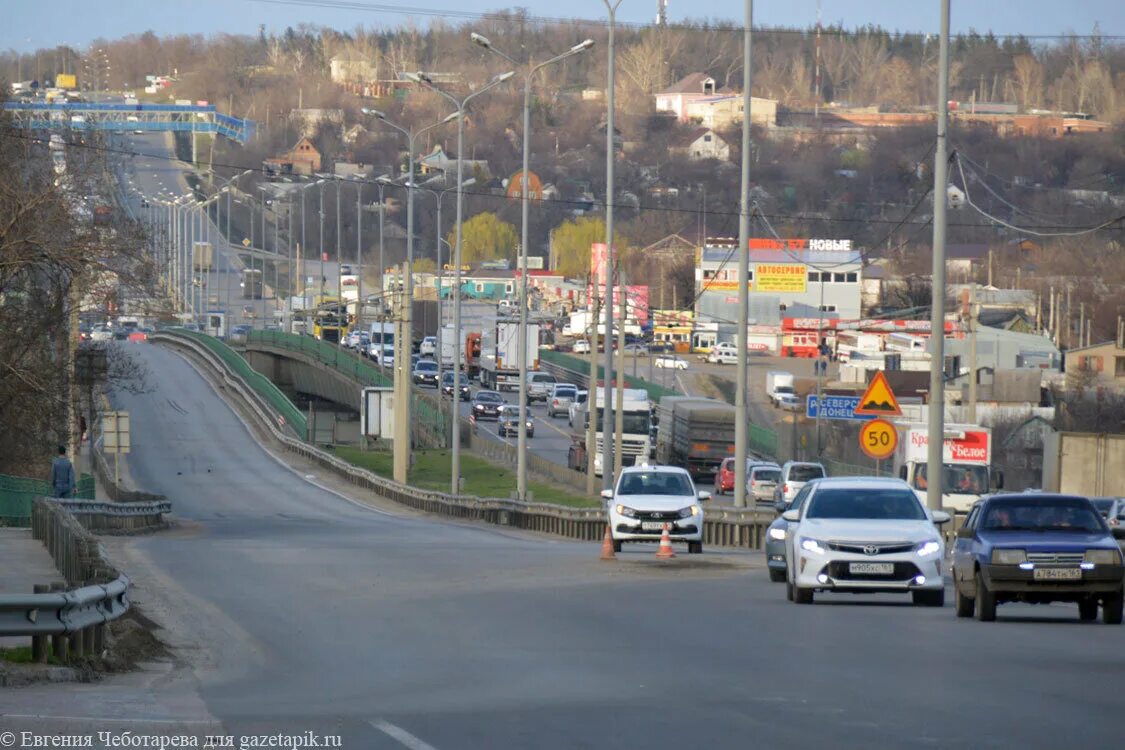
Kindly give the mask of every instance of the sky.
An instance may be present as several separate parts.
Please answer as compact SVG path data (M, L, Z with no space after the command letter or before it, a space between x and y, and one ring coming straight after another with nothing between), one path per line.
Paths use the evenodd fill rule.
M408 4L398 0L358 0L346 3L352 10L267 0L50 0L46 4L25 0L0 0L5 21L0 27L0 49L32 51L65 43L81 49L97 38L111 39L151 30L160 35L179 33L221 33L256 34L260 23L277 32L304 22L345 30L363 26L392 25L411 18L424 27L438 14L414 15L396 9L414 7L432 11L483 12L519 5L535 16L604 19L607 14L602 0L572 0L561 7L555 0L517 0L508 6L494 0L425 0ZM954 33L972 30L1036 36L1091 32L1097 22L1103 35L1125 35L1125 1L1113 0L952 0L951 25ZM937 32L939 25L939 0L821 0L823 23L842 23L847 29L874 23L890 30ZM755 4L755 25L802 27L815 24L817 0L759 0ZM668 0L668 21L705 18L742 21L743 4L734 0ZM649 24L655 16L656 0L621 0L617 16L620 21ZM468 19L449 17L454 24ZM356 6L376 6L367 10Z

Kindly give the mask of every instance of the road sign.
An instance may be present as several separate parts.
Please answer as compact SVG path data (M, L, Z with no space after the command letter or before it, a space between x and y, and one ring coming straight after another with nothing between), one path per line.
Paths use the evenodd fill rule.
M859 437L861 448L869 457L877 461L886 459L893 455L897 446L898 437L897 432L893 424L883 419L874 419L864 425L860 432Z
M103 451L108 454L129 453L130 449L129 411L107 411L102 414Z
M890 387L883 372L878 370L860 400L860 406L854 411L858 415L868 415L878 417L902 416L902 411L893 392Z
M831 420L869 420L875 418L870 415L859 415L855 413L862 399L858 396L826 395L822 396L820 401L823 405L823 411L819 408L817 398L814 393L807 396L806 412L807 417Z

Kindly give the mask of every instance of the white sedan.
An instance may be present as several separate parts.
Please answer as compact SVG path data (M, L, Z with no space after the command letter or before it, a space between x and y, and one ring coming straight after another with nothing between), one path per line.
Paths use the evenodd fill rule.
M686 370L690 366L686 359L673 355L660 355L654 360L654 368L667 369Z
M781 516L789 523L786 545L788 599L799 604L812 604L815 591L863 593L911 593L914 605L941 607L944 603L944 583L942 567L944 544L936 526L950 521L948 513L926 510L907 483L899 479L867 477L836 477L812 481L800 492L806 496Z

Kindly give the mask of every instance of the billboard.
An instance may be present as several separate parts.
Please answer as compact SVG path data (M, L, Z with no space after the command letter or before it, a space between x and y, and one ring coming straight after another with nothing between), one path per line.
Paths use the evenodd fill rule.
M606 277L607 246L605 243L592 243L591 248L590 271L594 286L600 287L604 286Z
M755 270L755 290L759 292L771 292L804 293L807 288L807 267L803 264L786 263L782 264L775 264L757 263Z

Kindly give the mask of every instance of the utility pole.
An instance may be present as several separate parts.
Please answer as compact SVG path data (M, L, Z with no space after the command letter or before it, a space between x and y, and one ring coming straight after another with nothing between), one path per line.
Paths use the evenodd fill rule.
M946 277L946 261L945 256L948 167L947 140L948 112L950 1L941 0L937 133L935 150L933 240L931 324L931 361L929 394L927 470L932 479L927 486L927 504L930 509L939 509L942 505L942 473L944 437L944 312Z
M599 306L600 298L597 294L597 279L593 269L591 269L591 289L594 290L591 311L588 321L590 335L589 366L589 377L586 408L587 419L586 436L586 490L588 495L593 496L596 492L596 460L597 456L596 431L598 412L596 407L598 342L597 325L600 310Z
M749 451L748 360L749 290L748 286L749 268L751 106L752 65L751 60L753 0L745 0L743 39L743 64L744 68L743 95L743 117L741 139L741 171L739 217L738 262L738 317L736 337L737 361L735 405L736 409L735 440L734 506L746 507L746 468Z
M976 424L977 414L977 402L978 398L977 389L978 385L977 338L977 324L978 308L976 302L976 289L974 285L969 288L968 313L967 320L969 328L970 340L969 389L968 420L969 424Z
M604 398L606 414L604 420L602 456L603 470L603 489L611 488L614 478L614 463L616 459L612 454L608 437L609 416L612 412L612 380L613 362L612 351L613 315L612 275L615 267L614 235L615 147L615 39L616 11L622 0L603 0L609 15L608 40L607 105L606 204L606 277L605 334L606 340L604 366ZM620 323L624 328L624 318Z

